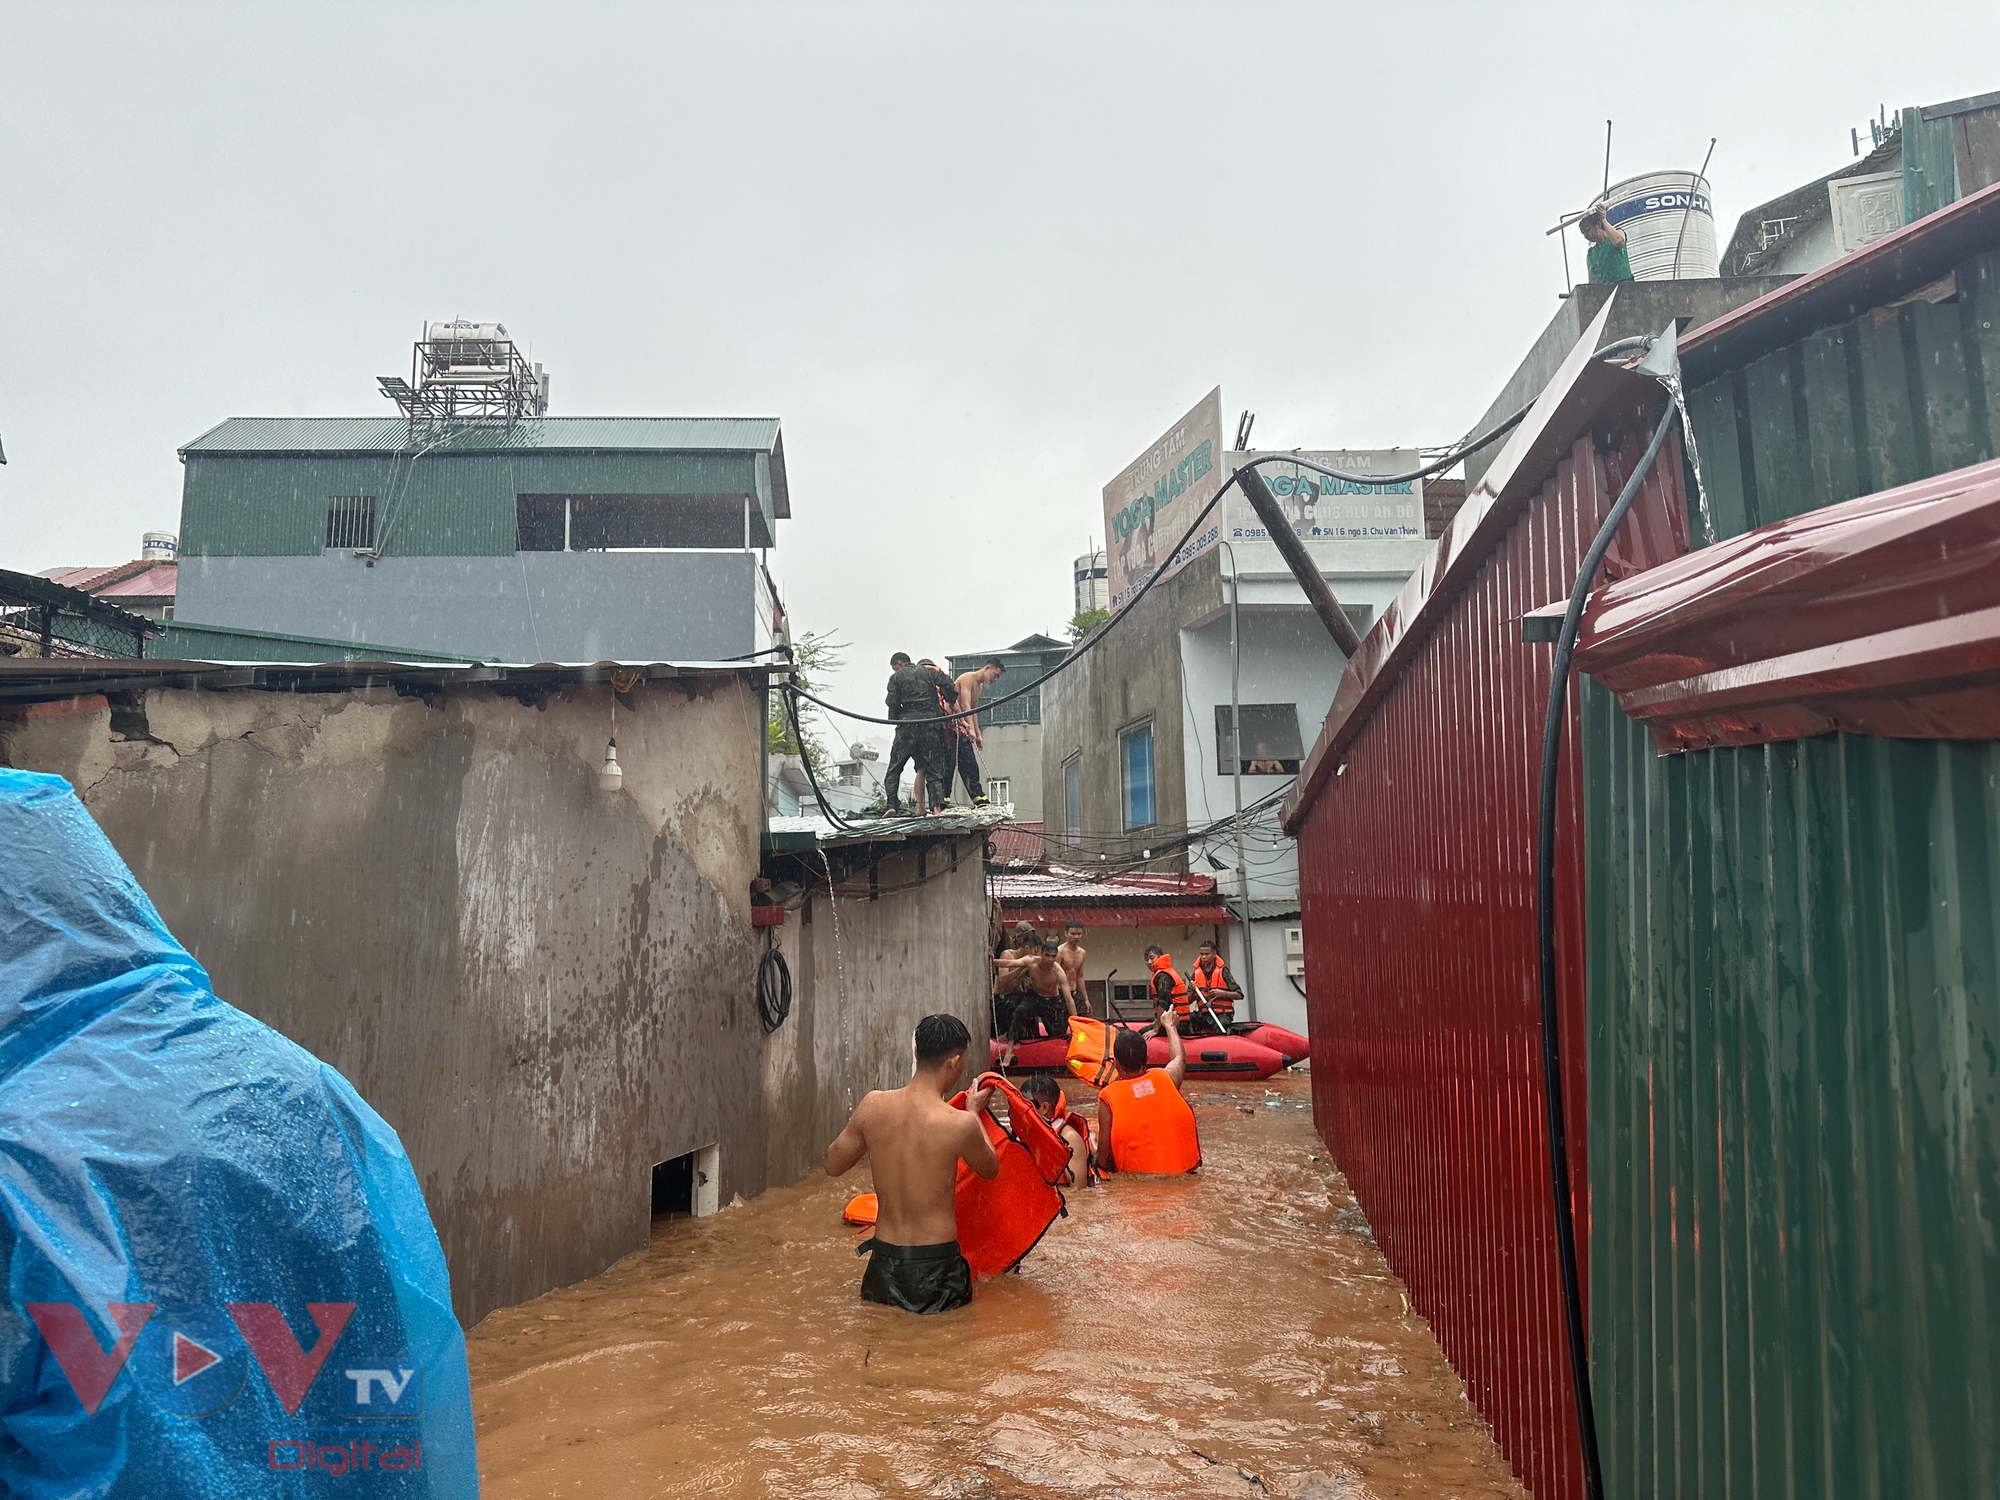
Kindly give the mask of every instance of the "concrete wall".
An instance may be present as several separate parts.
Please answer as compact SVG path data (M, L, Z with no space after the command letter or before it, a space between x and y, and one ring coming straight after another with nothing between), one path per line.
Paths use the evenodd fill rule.
M1177 835L1187 822L1181 724L1184 709L1175 634L1181 621L1207 615L1222 604L1217 551L1211 550L1153 588L1118 626L1042 689L1043 784L1048 790L1049 858L1059 861L1068 858L1061 845L1063 765L1071 755L1080 755L1082 774L1082 833L1093 841L1088 848L1140 851L1163 831ZM1124 829L1119 731L1148 718L1154 722L1156 821L1151 830ZM1160 860L1155 868L1184 869L1184 859Z
M795 1016L768 1039L756 1014L751 981L764 938L749 928L748 888L759 868L761 707L751 684L723 674L692 684L642 684L617 714L625 790L608 796L595 783L611 715L607 688L563 689L538 709L471 687L427 702L391 693L148 692L113 707L100 698L0 718L0 752L8 764L66 775L225 998L273 1025L340 1070L403 1136L445 1245L462 1320L592 1274L648 1240L652 1165L711 1144L720 1146L721 1200L793 1178L819 1159L833 1115L859 1087L899 1079L915 1012L950 1007L983 1020L985 901L976 845L955 876L876 903L841 901L842 944L829 959L818 902Z
M838 883L829 893L822 869L812 891L774 933L795 980L792 1018L769 1039L761 1061L764 1098L784 1101L785 1128L768 1132L764 1175L770 1183L790 1182L820 1168L825 1150L865 1091L909 1082L914 1026L924 1015L947 1011L964 1019L975 1040L965 1082L986 1066L990 1028L986 958L988 919L982 834L937 839L921 852L879 845L873 900L866 868L870 848L829 851Z
M1605 344L1627 337L1658 333L1670 318L1679 319L1684 330L1698 327L1794 279L1781 275L1714 279L1632 282L1604 285L1585 283L1574 288L1485 413L1468 431L1467 437L1485 432L1535 398L1614 291L1617 299L1602 335ZM1504 439L1466 458L1464 467L1468 486L1475 485L1504 446Z
M1239 700L1244 703L1296 703L1303 749L1311 747L1330 704L1345 662L1315 615L1307 609L1246 605L1239 612ZM1230 702L1229 618L1226 608L1217 619L1179 634L1187 687L1182 726L1192 743L1184 759L1187 804L1197 825L1230 816L1235 806L1233 778L1217 771L1215 709ZM1296 896L1298 887L1295 843L1280 832L1274 815L1268 815L1245 834L1251 896ZM1234 838L1224 837L1207 846L1231 868L1218 874L1197 854L1191 869L1214 874L1226 896L1238 896ZM1246 805L1290 782L1284 775L1243 776L1242 795Z
M185 556L180 560L176 614L179 621L446 652L505 662L714 661L738 657L771 645L768 605L753 553L666 550L662 552L525 552L499 557L386 556L372 566L344 551L308 556Z
M1251 1003L1238 1009L1239 1019L1271 1022L1305 1035L1309 1033L1305 997L1285 974L1284 936L1286 927L1299 925L1299 916L1288 917L1256 920L1249 925L1254 937L1257 982L1252 987L1244 952L1244 928L1232 924L1224 929L1228 965L1249 994Z
M1043 766L1042 761L1043 726L1037 723L986 727L982 732L986 748L979 756L982 778L1001 776L1010 779L1010 794L1017 821L1030 822L1042 821L1044 816ZM954 801L966 801L962 787L957 787Z

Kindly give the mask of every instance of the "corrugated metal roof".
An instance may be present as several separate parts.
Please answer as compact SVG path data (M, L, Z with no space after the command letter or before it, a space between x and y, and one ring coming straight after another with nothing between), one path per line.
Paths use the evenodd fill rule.
M836 846L853 844L906 842L910 838L943 833L987 832L1010 820L1011 814L1006 807L954 808L930 815L877 818L844 814L845 827L838 827L817 812L774 816L768 820L768 833L780 848L809 839L818 845Z
M72 567L47 570L41 575L55 583L103 598L174 598L176 591L177 563L143 559L121 564L98 567Z
M574 684L602 684L635 672L643 682L722 675L767 682L773 666L746 662L626 662L510 664L470 664L301 660L290 662L110 658L0 658L0 701L51 701L80 694L167 687L214 689L241 688L287 692L390 686L417 689L488 685L513 695ZM153 629L153 622L130 616L137 624ZM111 609L81 595L94 609Z
M1213 898L1216 883L1208 876L1111 876L1096 878L1087 873L1054 868L1047 872L995 874L992 883L994 898L1004 904L1035 902L1144 904L1160 906L1184 903L1195 897Z
M1300 916L1302 908L1299 897L1280 897L1252 898L1247 902L1248 916L1254 921L1279 919Z
M1003 917L1023 916L1032 918L1034 926L1046 929L1059 928L1073 923L1086 928L1156 928L1234 924L1236 918L1223 906L1178 904L1160 906L1108 905L1045 906L1041 905L1009 905L1003 897L1001 904Z
M546 417L522 420L512 425L468 424L454 427L434 448L422 434L413 446L407 419L392 417L231 417L184 445L180 453L393 453L409 448L428 448L431 453L501 451L576 451L773 452L779 445L780 419L760 417Z

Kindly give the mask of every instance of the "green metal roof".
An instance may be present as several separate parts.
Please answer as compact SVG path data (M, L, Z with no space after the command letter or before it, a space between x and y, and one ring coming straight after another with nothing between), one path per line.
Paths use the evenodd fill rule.
M547 417L526 419L512 424L468 423L413 438L407 418L391 417L230 417L179 448L179 456L309 456L480 453L744 453L767 455L773 516L785 520L791 516L780 420L773 417Z
M469 423L453 427L435 448L425 436L411 443L409 423L401 417L232 417L181 447L180 453L377 453L429 447L431 452L503 450L621 452L644 451L774 451L779 447L780 424L777 418L693 417L578 417L529 418L510 425Z

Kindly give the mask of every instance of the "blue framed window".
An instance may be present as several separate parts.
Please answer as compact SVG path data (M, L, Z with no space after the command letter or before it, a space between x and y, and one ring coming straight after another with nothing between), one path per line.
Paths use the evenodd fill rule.
M1125 829L1149 828L1156 820L1153 727L1150 721L1124 731L1120 736L1120 755Z

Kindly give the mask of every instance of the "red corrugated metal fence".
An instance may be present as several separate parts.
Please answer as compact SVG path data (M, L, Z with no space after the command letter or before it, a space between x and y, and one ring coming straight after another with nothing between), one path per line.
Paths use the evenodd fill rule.
M1541 1069L1533 893L1537 771L1551 647L1521 643L1521 615L1567 595L1580 556L1636 456L1637 440L1624 443L1608 465L1587 432L1498 537L1469 517L1466 536L1491 549L1453 597L1431 596L1402 622L1407 641L1391 682L1346 724L1330 750L1345 766L1325 775L1299 826L1316 1123L1367 1212L1376 1236L1520 1476L1540 1498L1581 1495L1580 1467L1553 1238ZM1581 946L1581 855L1574 698L1561 794L1559 920L1567 1104L1580 1250L1587 1248ZM1620 545L1624 555L1678 551L1679 457L1668 447Z

